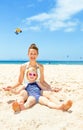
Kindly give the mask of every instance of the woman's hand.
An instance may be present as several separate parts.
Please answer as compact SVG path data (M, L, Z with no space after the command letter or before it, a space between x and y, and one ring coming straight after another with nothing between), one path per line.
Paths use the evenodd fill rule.
M51 90L55 92L59 92L62 88L56 88L52 87Z
M12 87L10 86L6 86L8 87L4 87L2 88L6 91L11 91L12 89Z
M5 87L4 88L3 87L4 91L9 91L15 94L18 94L18 92L10 86Z

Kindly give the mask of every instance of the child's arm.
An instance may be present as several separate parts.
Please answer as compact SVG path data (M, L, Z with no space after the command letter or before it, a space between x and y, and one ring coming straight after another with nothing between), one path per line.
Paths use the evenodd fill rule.
M21 91L25 89L25 86L22 85L20 86L15 90L16 89L11 89L11 92L15 94L19 94Z

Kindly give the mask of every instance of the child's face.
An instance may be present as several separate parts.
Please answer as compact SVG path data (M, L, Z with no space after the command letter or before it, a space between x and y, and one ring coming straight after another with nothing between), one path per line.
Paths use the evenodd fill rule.
M29 71L27 76L29 77L27 77L30 82L32 82L36 80L37 79L37 75L36 71Z

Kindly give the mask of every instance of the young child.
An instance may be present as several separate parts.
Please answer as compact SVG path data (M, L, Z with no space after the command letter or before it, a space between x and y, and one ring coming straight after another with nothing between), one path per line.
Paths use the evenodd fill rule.
M16 100L18 101L13 102L12 107L15 112L27 109L31 107L37 103L41 103L39 104L47 106L50 108L60 110L66 111L72 106L72 102L73 101L69 100L64 104L59 105L61 106L56 106L56 105L55 103L51 101L47 98L41 95L41 90L44 89L44 88L41 83L40 84L37 80L38 75L37 73L37 69L35 67L32 67L28 68L26 75L26 77L28 81L27 85L26 86L24 92L25 90L28 96L27 100L26 101L25 103L24 101L20 99L20 101Z

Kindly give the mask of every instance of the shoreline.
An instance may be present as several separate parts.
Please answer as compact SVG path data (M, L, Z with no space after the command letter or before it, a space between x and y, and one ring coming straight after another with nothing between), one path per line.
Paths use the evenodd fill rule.
M38 60L37 62L44 65L83 65L83 61L81 60L76 60L78 61L74 60ZM22 64L28 62L28 60L0 60L0 64Z

